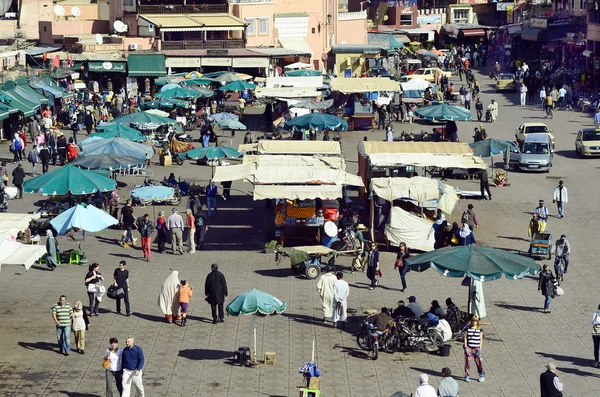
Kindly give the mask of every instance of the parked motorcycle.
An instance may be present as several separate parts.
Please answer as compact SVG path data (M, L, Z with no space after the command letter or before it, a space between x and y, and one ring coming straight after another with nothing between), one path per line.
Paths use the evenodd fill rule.
M363 350L368 351L371 356L373 360L377 360L379 347L380 334L377 330L377 327L370 323L369 324L369 319L373 316L368 316L363 322L361 326L361 330L357 336L357 343L359 347Z
M444 339L439 329L419 320L418 321L413 332L407 323L409 319L403 318L398 318L390 330L389 336L386 339L383 345L384 350L390 353L403 350L410 349L418 352L422 350L429 352L437 351L439 346L444 343Z
M486 109L486 113L485 117L487 123L492 122L492 110L490 109Z

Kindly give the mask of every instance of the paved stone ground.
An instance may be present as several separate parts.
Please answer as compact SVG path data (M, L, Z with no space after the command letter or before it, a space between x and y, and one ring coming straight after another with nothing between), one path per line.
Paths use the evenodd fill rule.
M272 220L261 204L240 195L223 203L209 230L205 251L193 255L177 256L153 254L151 263L141 262L141 249L123 249L114 244L120 232L113 230L88 235L86 246L90 260L100 262L102 274L109 277L120 259L127 259L131 278L132 317L117 316L113 301L101 302L101 316L92 319L92 327L86 334L86 355L59 356L49 307L64 293L70 302L87 299L83 283L86 267L64 266L51 273L37 266L27 272L21 267L3 267L0 277L0 396L104 396L104 372L100 365L109 337L118 337L123 345L126 335L134 335L146 358L144 378L147 396L294 396L301 379L296 369L310 360L312 341L316 340L316 356L322 372L322 396L389 396L396 391L415 392L419 373L429 373L431 383L436 387L443 365L462 377L463 358L461 344L453 344L450 357L444 358L423 353L381 354L378 361L367 360L354 341L359 322L351 318L348 330L335 330L320 322L320 305L315 282L294 277L286 261L276 265L273 255L260 254L264 231ZM564 283L565 295L552 301L552 314L541 314L542 298L532 277L517 281L503 279L484 284L486 305L484 357L486 383L460 383L461 396L539 396L539 374L548 360L556 362L567 396L596 396L600 387L600 372L593 367L590 318L598 303L597 244L594 231L600 219L595 199L599 191L595 185L600 159L579 160L573 151L575 132L582 126L591 124L591 118L578 112L557 112L555 119L546 121L554 131L557 151L552 171L548 174L510 173L511 187L493 188L493 201L461 201L452 218L457 221L468 202L474 202L481 225L476 233L479 244L524 252L527 248L526 231L531 212L540 198L546 200L553 216L557 211L551 206L552 190L561 177L570 191L565 219L551 218L548 228L555 236L566 232L573 249L572 264ZM250 288L262 289L290 303L288 312L280 317L257 318L258 352L277 351L277 365L254 368L233 367L228 361L236 347L252 344L252 318L227 318L225 323L214 326L209 322L210 310L202 294L202 284L211 264L217 262L228 279L230 298ZM362 313L365 309L396 305L397 300L414 294L425 308L433 298L443 302L449 295L464 308L467 292L458 279L444 278L434 271L408 274L409 289L401 294L400 281L393 269L393 255L384 253L382 287L369 292L364 273L345 274L351 286L349 305ZM187 279L196 291L190 305L190 324L185 328L164 323L157 302L160 286L172 270L178 270L180 279ZM544 121L538 108L516 106L517 94L495 95L492 83L482 75L483 101L487 104L492 97L500 98L500 122L486 125L490 137L512 139L516 127L523 121ZM173 171L188 179L204 183L211 175L207 168L188 163L183 167L157 168L157 176ZM356 143L366 134L362 132L343 133L344 149L351 170L356 168ZM33 194L21 202L10 202L10 212L30 211L39 197ZM470 141L475 122L459 123L461 140ZM430 129L422 124L397 124L396 131ZM478 189L477 182L460 180L448 182L464 189ZM383 139L383 131L367 132L370 140ZM74 247L73 241L60 237L61 249ZM130 177L122 190L124 195L137 180ZM161 209L136 209L136 215ZM250 188L239 183L233 187L246 191Z

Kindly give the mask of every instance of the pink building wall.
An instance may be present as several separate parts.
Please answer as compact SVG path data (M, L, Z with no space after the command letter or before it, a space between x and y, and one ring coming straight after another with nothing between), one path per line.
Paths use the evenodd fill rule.
M366 19L355 19L353 20L338 21L338 26L336 40L336 44L342 44L343 41L347 44L365 44L367 41L367 36Z
M276 36L274 26L274 16L276 7L274 3L255 3L257 4L248 5L230 4L230 13L243 20L250 18L268 17L269 19L270 26L268 34L264 35L259 35L257 30L255 35L247 35L247 47L256 47L262 45L267 46L271 46L275 45L275 40Z
M41 44L54 44L54 39L60 39L66 35L89 34L94 34L98 33L105 34L109 32L109 25L108 21L39 21L39 40Z
M16 26L15 32L21 32L25 38L35 40L39 39L39 32L38 21L48 21L54 19L54 13L53 9L54 5L52 0L23 0L21 6L20 14L18 17L20 26ZM12 36L14 38L14 32Z

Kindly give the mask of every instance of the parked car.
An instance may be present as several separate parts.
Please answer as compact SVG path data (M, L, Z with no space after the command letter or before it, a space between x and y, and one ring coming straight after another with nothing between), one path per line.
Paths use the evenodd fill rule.
M390 78L392 77L390 73L382 66L376 66L372 68L371 67L370 74L371 76L376 77L385 77Z
M517 83L513 74L506 73L502 73L497 76L496 89L497 92L504 91L517 91Z
M527 134L536 133L540 133L547 134L551 137L552 145L553 150L555 146L555 139L553 135L551 130L543 123L531 122L533 123L523 123L517 128L515 136L518 143L521 147L524 139Z
M600 155L600 129L592 128L584 128L578 132L575 141L575 149L577 153L579 153L581 157L590 156L595 156Z
M414 73L403 77L403 81L408 81L412 79L423 79L429 82L435 82L435 74L436 70L440 72L440 77L446 75L450 80L451 76L451 72L447 72L442 70L438 68L419 68Z
M522 171L542 171L549 172L552 165L554 151L552 148L552 143L549 134L541 133L534 133L526 135L520 152L518 168Z

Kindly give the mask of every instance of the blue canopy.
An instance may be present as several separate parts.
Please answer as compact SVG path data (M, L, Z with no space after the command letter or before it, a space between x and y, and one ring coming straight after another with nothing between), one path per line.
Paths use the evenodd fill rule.
M154 151L152 147L147 145L134 142L118 137L105 139L90 143L90 144L83 146L83 152L79 155L85 157L85 156L94 155L105 154L119 155L136 158L137 159L148 159L153 157Z
M301 116L300 116L288 121L284 125L284 129L289 130L309 129L330 130L337 130L348 131L348 125L347 121L333 115L321 113L311 113Z
M67 210L51 220L50 223L55 230L61 235L63 235L70 229L74 227L89 232L98 232L118 223L117 219L116 219L107 213L91 205L80 204Z
M139 188L135 189L130 192L131 196L135 198L143 201L162 200L170 198L174 196L174 188L163 186L146 186Z
M472 116L468 110L461 107L448 105L446 102L438 105L425 107L416 110L415 115L426 120L433 121L462 121L471 120Z

